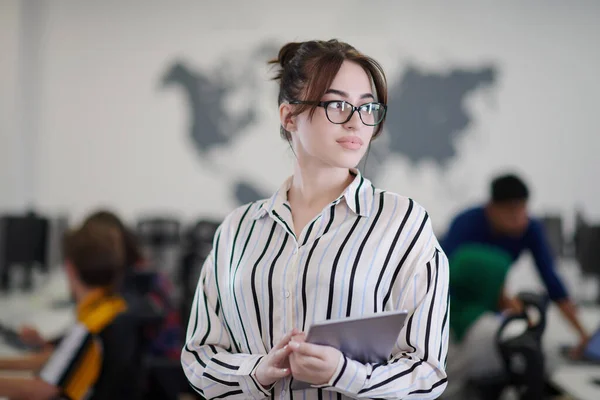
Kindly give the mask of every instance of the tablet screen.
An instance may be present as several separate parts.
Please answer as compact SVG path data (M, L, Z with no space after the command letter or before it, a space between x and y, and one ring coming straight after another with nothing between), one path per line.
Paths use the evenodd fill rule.
M586 358L591 359L596 361L600 361L600 329L598 329L593 335L590 340L585 350L585 354Z

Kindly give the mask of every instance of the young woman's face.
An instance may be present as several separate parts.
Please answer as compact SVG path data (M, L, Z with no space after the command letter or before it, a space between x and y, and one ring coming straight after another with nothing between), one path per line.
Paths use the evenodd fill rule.
M333 81L330 88L321 99L306 99L310 101L336 101L329 104L327 109L318 106L311 120L308 110L292 119L292 143L299 161L319 164L326 166L341 168L352 168L356 167L366 152L376 127L365 125L362 120L357 109L352 115L348 121L338 124L332 122L343 122L352 111L352 106L358 107L375 101L375 94L372 88L370 78L361 66L353 62L345 61ZM378 118L379 111L371 106L364 106L360 111L365 123L371 123Z

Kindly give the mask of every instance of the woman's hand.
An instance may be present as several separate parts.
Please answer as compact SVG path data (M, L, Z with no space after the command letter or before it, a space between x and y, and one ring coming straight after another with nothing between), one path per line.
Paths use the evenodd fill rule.
M316 385L323 385L328 383L333 376L336 370L342 354L339 350L329 346L321 346L305 342L305 337L303 333L294 335L288 345L291 349L292 353L289 358L291 372L294 379Z
M289 362L288 358L291 352L291 350L288 344L292 336L298 334L298 330L294 329L283 337L260 362L255 372L255 376L259 383L264 387L268 387L290 374Z

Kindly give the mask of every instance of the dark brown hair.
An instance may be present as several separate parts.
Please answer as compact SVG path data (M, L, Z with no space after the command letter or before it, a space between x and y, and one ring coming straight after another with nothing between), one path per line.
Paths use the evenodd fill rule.
M118 283L124 272L125 262L125 256L120 233L117 229L104 224L85 224L81 227L66 234L63 241L63 248L65 259L73 265L81 281L88 286L93 288L100 287L113 288Z
M384 72L380 64L373 59L363 54L347 43L333 39L328 41L321 41L291 42L284 45L280 50L277 58L269 61L269 64L275 64L281 66L273 79L281 83L278 98L278 104L295 100L312 101L319 101L330 87L344 61L353 61L363 68L371 80L376 92L377 101L387 104L387 84ZM317 107L316 105L304 105L298 105L293 114L298 115L310 108L310 117L312 117ZM383 128L384 120L375 127L373 138L377 137ZM290 133L282 126L280 131L283 138L291 140Z
M125 263L127 268L132 267L139 263L143 258L142 252L140 249L136 235L129 229L125 225L119 217L112 212L105 210L100 210L88 216L84 222L84 225L91 224L103 224L118 229L122 237L125 254Z

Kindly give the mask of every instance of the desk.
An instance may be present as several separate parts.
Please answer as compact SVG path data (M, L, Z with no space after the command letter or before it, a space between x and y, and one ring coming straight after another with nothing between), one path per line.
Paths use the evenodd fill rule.
M551 370L555 369L567 363L567 361L561 353L561 348L566 345L576 345L578 339L577 335L570 325L564 318L556 305L551 304L548 310L547 319L547 324L543 339L543 346L547 359L547 363ZM582 323L589 333L593 333L600 325L600 307L580 307L579 314Z
M54 308L53 303L60 299L64 299L69 292L65 274L61 271L49 276L44 285L31 292L16 292L0 296L0 322L5 325L14 329L18 329L23 325L29 325L37 329L43 337L52 338L59 336L73 323L75 319L73 306L61 308Z
M0 371L0 378L26 378L33 377L33 373L28 371ZM9 400L8 398L0 396L0 400Z
M594 384L593 379L600 379L600 366L569 363L561 354L561 347L570 344L576 344L577 337L566 321L562 317L557 307L553 305L548 309L548 322L544 338L543 345L547 359L547 368L551 381L563 391L578 400L600 400L600 385ZM600 307L582 307L579 312L583 324L591 334L600 326Z
M6 344L0 338L0 358L8 358L19 357L25 353L12 347ZM0 378L23 378L32 377L33 373L30 371L20 371L0 370ZM0 400L8 400L7 398L0 396Z
M7 344L1 339L0 340L0 358L11 358L18 357L24 354L24 352L11 346ZM2 373L2 370L0 370L0 373Z
M573 365L571 366L562 366L557 372L552 375L552 382L566 393L578 400L598 400L600 397L600 384L594 383L594 379L600 381L600 366L591 366Z
M67 307L58 309L52 307L54 301L64 298L69 292L65 275L60 271L54 273L47 278L45 284L31 292L16 292L0 296L0 321L6 326L17 330L24 324L29 325L37 329L43 337L51 339L57 337L66 331L75 322L74 307ZM0 358L9 358L22 356L24 352L7 344L0 338ZM33 372L27 371L0 371L0 377L31 377ZM0 400L5 400L1 396Z

